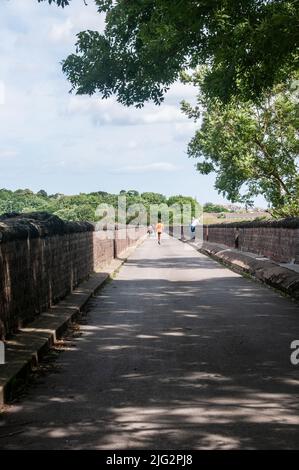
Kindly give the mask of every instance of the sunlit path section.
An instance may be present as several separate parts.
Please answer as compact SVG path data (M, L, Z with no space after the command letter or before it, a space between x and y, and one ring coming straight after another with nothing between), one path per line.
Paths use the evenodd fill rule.
M59 356L55 374L46 375L25 397L11 407L0 419L0 447L10 449L222 449L299 448L299 369L290 362L290 343L299 337L298 305L263 286L231 271L175 239L163 239L160 247L155 238L150 238L136 250L114 279L90 302L86 325L82 325L82 335L74 339L72 347Z

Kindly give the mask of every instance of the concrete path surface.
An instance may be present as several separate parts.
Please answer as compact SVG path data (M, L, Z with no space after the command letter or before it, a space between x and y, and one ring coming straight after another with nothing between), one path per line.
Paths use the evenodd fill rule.
M98 295L90 301L86 324L82 326L82 335L74 340L71 347L57 358L56 373L47 374L32 387L25 396L0 415L0 449L224 449L299 448L299 367L290 363L290 343L299 337L299 306L266 287L238 275L197 252L190 246L173 239L164 239L159 247L155 239L148 239L129 259L112 282L108 283Z

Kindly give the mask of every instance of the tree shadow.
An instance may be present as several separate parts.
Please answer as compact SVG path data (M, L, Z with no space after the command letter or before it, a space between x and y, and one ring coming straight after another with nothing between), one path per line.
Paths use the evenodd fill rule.
M214 267L215 262L204 259L205 268L196 268L196 279L185 281L163 278L163 268L172 269L174 261L167 256L162 260L158 260L157 279L143 277L145 267L152 271L154 261L143 257L141 251L140 256L129 261L113 282L108 284L88 305L86 324L81 326L83 335L74 340L71 349L59 357L58 364L61 373L47 376L28 392L28 396L15 405L0 418L0 448L13 449L273 449L299 448L298 423L298 369L290 364L290 342L299 336L298 311L296 305L267 289L218 266L218 272ZM192 272L194 259L179 259L180 269L184 270L187 262Z
M127 262L129 265L138 267L139 269L143 268L148 269L148 268L161 269L171 269L173 268L183 270L188 270L219 269L219 264L217 263L212 264L208 258L206 259L202 258L199 264L198 259L194 258L186 257L173 258L169 257L163 257L165 258L149 260L145 258L137 261L129 259Z

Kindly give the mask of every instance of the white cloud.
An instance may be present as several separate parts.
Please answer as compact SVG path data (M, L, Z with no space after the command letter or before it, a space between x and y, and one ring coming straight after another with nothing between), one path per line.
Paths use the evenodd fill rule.
M19 153L15 150L11 149L0 149L0 159L10 159L16 157L18 154Z
M145 114L142 119L144 123L148 124L163 123L170 123L182 121L185 119L181 112L178 108L174 106L170 106L165 104L156 110L157 111L149 112L145 113Z
M72 96L69 100L65 111L67 115L83 114L89 116L95 125L114 125L119 126L142 125L147 125L163 123L173 123L185 121L186 117L182 113L178 107L165 104L159 107L149 104L142 109L128 108L123 106L117 102L115 98L111 98L104 100L97 97L76 96Z
M138 146L138 142L137 144L136 140L130 140L128 143L128 148L131 149L136 149Z
M175 107L179 107L180 101L185 100L193 104L195 104L198 91L197 88L190 84L184 84L180 82L176 82L176 83L172 85L170 89L167 93L166 95L165 102L177 106Z
M4 105L5 103L5 85L3 81L0 81L0 105Z
M50 29L49 34L49 38L50 40L55 42L68 41L74 41L74 37L73 30L74 26L70 18L67 18L64 22L57 24L53 24Z
M193 133L193 124L180 111L179 102L184 98L191 102L197 90L177 82L166 95L165 101L159 108L149 103L141 110L123 107L114 98L103 102L99 97L80 97L67 94L70 86L61 70L61 61L70 53L74 52L75 36L79 31L88 29L102 31L104 27L104 16L98 14L94 0L89 0L86 8L82 0L72 0L70 6L63 9L33 0L0 0L1 7L0 24L0 43L1 65L0 80L6 85L5 104L0 106L1 145L0 149L1 178L9 188L29 187L38 191L42 186L49 192L76 193L82 191L87 192L100 189L116 192L123 188L135 188L141 191L160 191L161 184L166 194L177 192L187 194L200 192L213 201L211 194L206 194L206 177L198 175L194 169L194 163L186 158L186 145Z
M130 165L120 168L113 170L113 173L127 174L136 173L159 172L171 172L180 170L180 167L171 163L167 162L156 162L154 163L147 164L141 165Z
M94 8L87 8L82 5L79 5L80 10L79 12L78 5L73 5L63 13L69 11L70 15L65 17L63 21L60 17L57 22L53 23L50 28L48 34L50 41L57 42L62 42L70 44L75 44L76 40L76 34L83 30L92 30L100 32L103 32L105 25L105 15L97 13Z
M105 27L105 14L101 13L101 14L97 12L96 5L92 2L88 2L87 6L82 5L83 1L72 5L69 9L65 9L65 12L69 12L72 18L72 21L74 26L74 30L76 33L82 30L93 30L103 32Z
M180 142L179 141L187 142L191 139L190 138L194 136L196 130L200 128L200 122L196 122L189 120L186 122L178 123L177 122L173 128L173 135L174 141Z

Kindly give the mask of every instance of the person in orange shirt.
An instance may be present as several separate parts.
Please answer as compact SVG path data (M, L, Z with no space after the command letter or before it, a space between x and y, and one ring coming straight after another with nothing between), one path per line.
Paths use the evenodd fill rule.
M158 244L161 244L161 236L163 232L164 226L161 222L160 220L156 225L156 230L158 237Z

